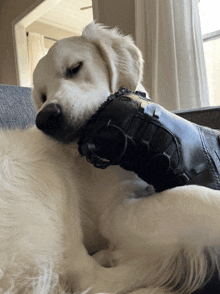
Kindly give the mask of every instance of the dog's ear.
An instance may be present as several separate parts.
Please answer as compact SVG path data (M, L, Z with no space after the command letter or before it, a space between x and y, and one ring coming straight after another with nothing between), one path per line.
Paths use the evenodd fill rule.
M134 43L130 36L125 36L119 33L117 29L108 29L94 22L85 27L82 34L82 38L86 39L86 40L95 44L106 63L108 67L110 78L110 89L112 93L116 92L120 86L123 86L130 89L130 90L135 91L137 87L140 83L142 79L143 69L143 62L142 55L140 51Z

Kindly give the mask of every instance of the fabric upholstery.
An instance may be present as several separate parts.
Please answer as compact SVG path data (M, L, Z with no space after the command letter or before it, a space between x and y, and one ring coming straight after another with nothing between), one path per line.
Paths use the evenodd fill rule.
M0 85L0 127L5 128L15 128L17 127L24 128L29 125L35 123L36 112L35 111L34 105L31 98L31 88L28 88L16 86Z
M15 86L4 85L0 85L0 127L7 128L13 128L17 127L24 128L30 124L34 124L35 122L36 112L31 97L31 93L32 89L30 88ZM192 110L175 111L175 113L186 119L198 124L216 129L220 129L220 107L205 107L207 108L190 109Z

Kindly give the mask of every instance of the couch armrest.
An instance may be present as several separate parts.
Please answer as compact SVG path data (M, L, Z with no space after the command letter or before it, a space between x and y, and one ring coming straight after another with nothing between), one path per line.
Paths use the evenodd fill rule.
M5 128L16 128L14 127L24 128L30 124L35 124L36 113L31 97L31 93L32 89L30 88L15 86L4 85L0 85L0 127ZM188 110L174 111L174 113L194 123L205 126L215 129L220 129L220 107L208 107L202 108Z
M192 122L197 124L215 129L220 129L220 107L204 107L206 108L202 108L187 110L174 111L173 113L174 113Z

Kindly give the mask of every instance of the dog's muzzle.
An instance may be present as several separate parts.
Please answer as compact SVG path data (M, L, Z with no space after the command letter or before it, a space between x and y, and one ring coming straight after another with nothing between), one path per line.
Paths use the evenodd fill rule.
M96 167L101 168L105 168L111 165L118 165L127 170L135 172L141 179L154 186L156 192L177 186L195 184L209 187L215 189L220 189L220 165L219 132L192 123L166 110L162 107L152 102L145 97L144 93L138 92L133 93L129 90L122 87L117 93L111 95L84 127L79 142L79 152L83 156Z
M37 114L36 121L36 127L47 135L53 138L58 141L66 144L71 143L77 140L78 139L80 130L79 129L79 125L68 120L68 117L64 112L60 104L51 103L47 105Z
M55 133L61 122L62 116L62 112L61 108L58 104L52 103L50 104L49 104L45 107L37 114L36 121L36 125L38 128L39 129L49 135Z

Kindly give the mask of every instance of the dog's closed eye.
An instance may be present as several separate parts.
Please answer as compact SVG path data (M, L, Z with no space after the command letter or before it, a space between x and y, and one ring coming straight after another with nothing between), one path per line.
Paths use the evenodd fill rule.
M65 73L65 78L68 79L72 78L73 77L78 73L81 68L83 63L81 62L78 63L72 67L68 68L67 69Z

